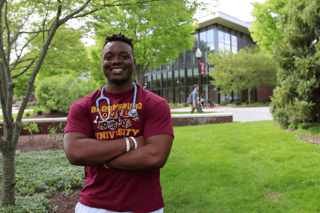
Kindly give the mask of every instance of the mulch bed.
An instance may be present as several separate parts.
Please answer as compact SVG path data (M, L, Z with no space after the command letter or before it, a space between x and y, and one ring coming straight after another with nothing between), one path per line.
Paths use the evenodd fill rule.
M56 137L49 135L40 135L24 136L20 136L17 146L17 150L19 150L22 152L29 152L34 151L47 150L51 149L52 150L63 149L63 142L58 138L62 138L62 134L58 134ZM75 191L71 195L56 194L49 198L49 202L53 207L57 207L56 211L52 209L50 213L75 213L75 207L80 197L80 189ZM66 114L56 113L45 113L41 115L32 115L28 116L28 118L51 117L49 118L60 117L66 117ZM314 136L310 137L306 136L301 136L295 135L305 141L315 144L320 146L320 138ZM287 130L290 131L295 131L293 130Z

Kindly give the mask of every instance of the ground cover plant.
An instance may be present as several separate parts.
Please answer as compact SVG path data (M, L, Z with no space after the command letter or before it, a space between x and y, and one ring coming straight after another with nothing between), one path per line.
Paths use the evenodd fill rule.
M191 107L191 104L183 103L184 104L170 103L169 104L170 109L173 109L187 107Z
M18 151L16 153L16 177L17 183L15 188L17 201L14 206L0 206L0 212L48 212L49 207L47 198L58 192L63 192L67 194L71 192L75 189L80 189L84 183L84 171L83 167L75 166L71 165L68 161L63 150L58 150L54 151L49 150L43 151L23 153ZM2 161L0 158L0 164L2 167ZM0 177L2 178L2 173Z
M212 124L207 125L174 127L175 137L171 153L166 165L161 171L161 181L164 199L166 204L165 211L170 213L199 212L319 212L318 200L320 193L320 147L302 140L295 136L297 131L308 131L304 129L294 131L287 131L273 124L273 121L262 121L260 122ZM16 186L17 200L14 206L6 207L0 207L0 212L48 212L57 206L49 206L48 201L53 194L58 193L70 194L74 190L80 190L84 182L84 167L70 165L62 150L50 151L44 151L24 153L18 152L16 164L17 174L16 178L18 182ZM2 164L0 159L0 169Z

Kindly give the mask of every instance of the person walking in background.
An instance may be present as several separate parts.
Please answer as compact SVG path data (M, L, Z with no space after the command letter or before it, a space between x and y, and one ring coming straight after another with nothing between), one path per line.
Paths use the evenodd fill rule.
M194 89L192 93L192 108L190 114L192 114L193 113L196 108L198 113L202 113L202 109L200 105L199 96L199 85L197 84L196 83L193 87Z

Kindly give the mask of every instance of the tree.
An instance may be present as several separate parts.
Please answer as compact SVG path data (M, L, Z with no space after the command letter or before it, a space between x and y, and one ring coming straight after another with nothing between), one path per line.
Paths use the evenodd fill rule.
M306 1L290 0L287 5L289 8L287 21L279 23L278 28L283 35L282 44L275 47L274 56L281 68L277 75L277 86L274 91L274 97L272 98L271 111L275 121L279 122L281 126L286 127L290 124L302 121L307 122L320 122L319 116L320 108L320 90L319 86L320 82L320 45L319 41L320 31L320 0L310 0Z
M275 86L276 79L276 75L277 67L275 63L270 57L266 56L264 52L258 49L258 47L253 46L250 48L246 48L242 49L236 53L234 53L227 51L219 51L219 54L214 54L210 53L209 58L209 64L214 66L214 71L210 74L214 80L212 83L219 86L220 90L219 92L230 92L236 89L244 90L249 89L249 94L248 95L249 99L249 103L251 103L251 89L260 87L260 83L270 86Z
M144 82L144 75L148 68L170 63L169 59L177 58L179 52L192 48L194 44L194 37L190 34L195 31L196 25L195 20L193 16L199 5L189 0L183 0L179 1L164 1L154 2L133 7L109 8L100 11L93 16L95 20L91 23L94 28L97 42L91 53L91 58L96 69L91 69L91 74L95 80L106 82L101 69L101 50L103 46L106 35L118 34L120 32L128 37L133 39L134 47L134 53L136 61L135 76L136 82L143 86ZM113 13L109 16L104 15Z
M121 0L117 1L107 0L102 1L98 0L81 0L75 1L67 0L63 1L59 0L54 1L50 0L42 0L32 1L28 0L12 1L0 0L0 94L4 123L4 135L0 137L0 149L2 152L2 204L10 204L14 203L15 197L14 187L16 182L15 175L15 151L22 125L21 120L29 98L32 92L33 85L36 77L41 67L53 39L58 29L70 20L75 19L79 20L107 7L140 4L157 1L159 0ZM13 92L15 85L12 80L12 71L18 64L29 62L19 74L26 73L30 68L32 70L24 96L24 97L15 122L12 116L12 110ZM26 57L32 42L38 37L42 37L45 42L41 47L39 53L31 58ZM32 69L33 64L35 65Z
M81 41L82 35L84 32L84 30L78 29L78 30L67 27L63 24L57 31L48 49L48 51L42 65L36 78L33 90L34 91L35 87L45 78L54 76L59 75L57 76L70 75L79 76L83 73L89 71L90 67L88 56L84 45ZM24 63L18 64L16 68L12 70L12 78L15 85L14 92L15 97L23 97L26 90L28 84L28 80L32 74L32 70L35 66L34 64L29 68L27 72L22 75L18 75L21 71L23 69L28 65L28 59L32 58L36 58L40 51L43 44L44 44L43 37L39 36L33 40L29 48L29 54L25 55L23 59L27 59Z
M254 7L252 15L255 19L252 23L251 21L252 26L249 29L251 36L260 48L266 52L269 57L273 54L274 46L275 44L281 47L283 36L279 28L279 22L287 23L288 11L291 8L287 5L289 0L266 0L265 3L251 3Z

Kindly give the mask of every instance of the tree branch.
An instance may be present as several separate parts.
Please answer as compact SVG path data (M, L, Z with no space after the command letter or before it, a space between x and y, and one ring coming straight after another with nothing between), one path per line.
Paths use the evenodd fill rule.
M5 22L7 30L7 44L8 42L7 54L8 58L7 59L9 63L10 59L10 54L11 50L10 39L10 30L7 17L8 12L7 3L5 5L5 15L4 19L5 17Z
M36 38L41 31L39 31L37 35L34 36L25 43L21 50L19 55L17 55L17 57L16 61L13 66L10 70L10 71L15 69L16 66L20 63L22 62L18 60L21 58L22 53L25 47L26 48L29 44L29 42L30 44L32 40Z
M19 34L25 34L23 33L27 34L31 34L43 32L49 32L50 30L49 28L48 30L44 30L34 31L30 32L26 31L19 32Z
M61 25L68 21L70 18L71 20L73 16L79 13L84 10L91 1L92 0L87 0L79 9L68 15L66 17L59 21L59 25Z
M5 2L6 4L6 0L0 0L0 6L1 10L4 4Z
M9 119L8 114L11 112L12 108L11 105L9 110L10 100L13 98L10 99L9 97L11 93L10 92L11 86L13 86L12 83L11 75L10 74L9 63L7 60L4 49L3 38L3 30L2 32L3 27L2 18L3 13L2 11L4 2L0 2L0 31L0 53L1 65L0 70L2 86L2 89L1 102L3 97L4 98L6 99L3 101L3 105L2 109L6 111L6 116L4 113L4 122L7 126L8 125L11 119ZM9 101L9 102L5 102L5 100Z
M17 65L24 62L32 60L35 60L35 58L30 58L28 59L23 60L19 61L16 61L15 64L17 64ZM20 69L22 67L17 68L13 67L15 68L11 68L10 71L12 71L16 69ZM25 65L25 67L26 67L26 66Z
M12 79L16 78L20 76L25 73L25 72L29 70L29 69L33 64L35 60L33 60L23 71L16 75L12 76Z
M23 100L21 105L16 119L14 133L13 138L13 142L15 146L17 144L20 133L21 127L21 122L22 116L27 104L29 98L32 92L32 88L36 77L39 71L44 60L49 46L56 32L60 25L59 24L59 19L61 14L62 8L61 4L59 4L56 15L55 20L51 28L50 32L42 49L42 51L30 77L29 80L24 99ZM60 2L60 0L56 1Z
M31 15L35 10L36 7L34 7L32 11L28 14L25 20L20 26L18 29L18 33L16 35L12 40L10 44L8 41L8 46L11 46L18 38L20 34L22 34L20 31L23 27Z
M63 19L61 20L61 24L62 24L71 19L77 18L84 17L98 11L98 9L95 9L93 10L80 15L74 16L84 10L86 6L85 5L89 4L91 0L88 0L84 5L76 11L70 14ZM105 4L101 5L101 7L105 7L122 6L127 6L132 4L116 4L112 3L114 4ZM162 1L160 0L148 0L146 1L136 2L136 4L150 3L151 2ZM82 8L83 6L83 9L80 9Z

